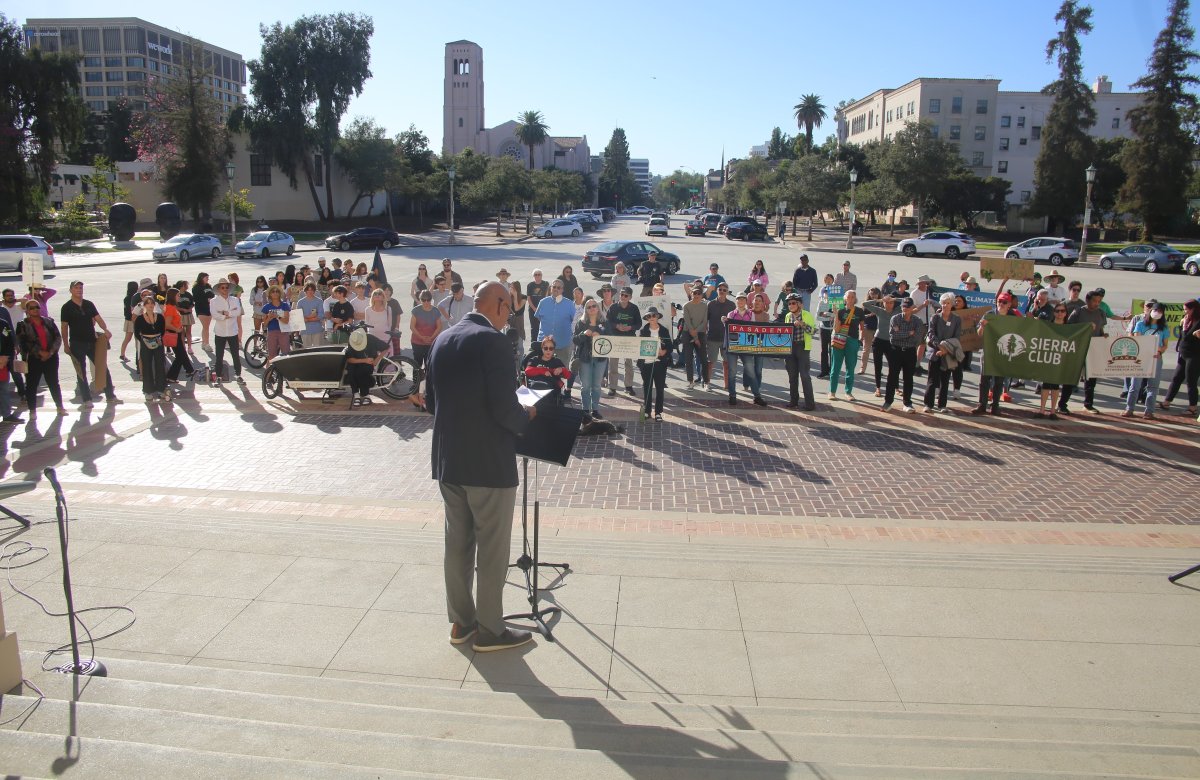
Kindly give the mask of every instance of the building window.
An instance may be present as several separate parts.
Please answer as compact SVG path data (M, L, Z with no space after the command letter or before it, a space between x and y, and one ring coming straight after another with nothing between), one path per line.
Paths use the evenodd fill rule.
M95 56L87 56L83 58L83 63L84 67L101 67L101 57Z
M124 72L120 71L106 71L105 76L105 80L111 82L118 82L124 80Z
M893 111L889 110L886 115L886 122L890 124L893 120Z
M963 100L961 96L957 97L952 97L952 103L951 114L962 114L962 108Z
M314 155L313 161L314 175L314 185L319 187L324 185L323 181L324 177L324 168L322 155Z
M1029 202L1031 195L1031 191L1021 191L1020 195L1020 199L1023 204Z
M102 97L104 94L104 88L97 86L87 86L85 89L85 96L90 97Z
M1017 128L1025 127L1026 121L1025 123L1026 117L1024 116L1018 116L1017 121Z
M931 98L929 101L929 113L934 114L940 113L941 107L941 99Z
M126 28L124 31L124 37L125 51L130 52L141 53L145 53L145 32L143 28Z
M1007 173L1008 169L1008 161L997 161L997 173Z
M949 140L959 140L961 137L961 126L956 124L950 126L949 133Z
M982 141L986 140L986 126L976 126L974 132L974 140L978 141Z
M940 136L940 126L934 124L931 128L931 134L934 139L938 139Z
M860 116L853 118L851 122L851 135L864 132L866 129L866 115L860 115Z
M104 66L111 68L118 68L123 66L123 58L119 56L109 56L104 58Z
M1005 115L1000 117L1000 128L1007 128L1011 127L1011 116Z
M271 161L269 155L257 154L250 154L250 162L251 186L271 186Z
M1035 140L1040 140L1042 130L1041 126L1031 126L1031 139L1037 141Z
M976 114L988 114L988 99L978 99L976 106Z
M126 66L128 67L145 68L145 59L142 57L126 57Z
M910 117L915 114L915 101L909 101L907 109L907 113Z
M127 71L126 74L126 81L145 81L145 73L140 71Z
M464 126L464 120L461 116L458 119L458 127L461 128Z
M980 151L974 151L972 154L972 166L979 167L984 165L984 152Z
M1120 129L1120 117L1113 117L1111 125L1112 129Z
M79 50L79 31L74 29L62 29L60 32L60 39L61 47L63 51Z
M118 86L110 86L105 90L108 97L121 97L125 96L125 91L124 87Z
M1019 145L1022 146L1026 146L1028 143L1028 139L1023 137L1019 139Z
M103 81L103 73L96 71L84 72L84 82L99 82Z
M1009 150L1010 138L1000 138L998 147L1000 151L1005 151Z
M122 52L121 28L103 28L102 35L105 52Z
M97 101L94 100L90 101L86 101L87 107L94 111L104 111L106 106L105 101Z
M82 35L83 51L91 53L95 53L100 51L100 31L95 28L86 28L81 31Z

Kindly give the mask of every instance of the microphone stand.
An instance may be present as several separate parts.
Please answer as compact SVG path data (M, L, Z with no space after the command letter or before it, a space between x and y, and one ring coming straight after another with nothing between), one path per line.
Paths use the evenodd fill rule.
M551 606L539 609L539 567L546 566L559 570L564 574L570 570L569 563L547 563L538 561L539 525L540 503L535 495L533 514L533 539L531 556L530 539L527 519L528 511L528 477L529 457L523 457L522 506L523 553L515 563L510 564L509 568L520 568L524 574L529 603L532 607L529 612L508 614L503 616L505 620L521 619L534 621L540 633L551 642L555 641L550 628L545 621L545 616L561 612L561 607Z
M53 668L58 673L102 677L107 677L107 671L103 663L93 658L86 661L80 659L76 626L76 620L70 576L68 556L68 537L67 530L68 514L65 496L57 479L55 471L51 468L46 468L43 473L53 488L55 496L63 575L63 584L69 622L72 656L72 662Z
M1168 580L1173 583L1183 578L1195 573L1200 572L1200 564L1197 565L1176 574L1169 576Z

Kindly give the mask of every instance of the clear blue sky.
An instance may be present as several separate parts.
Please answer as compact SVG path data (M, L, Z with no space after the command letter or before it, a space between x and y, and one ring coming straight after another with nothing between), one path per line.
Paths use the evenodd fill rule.
M765 142L774 126L796 133L792 109L803 93L818 93L830 111L830 120L815 133L818 140L833 132L832 109L838 102L921 77L995 77L1006 90L1038 90L1056 76L1043 51L1056 30L1057 0L1010 0L1004 3L928 0L908 4L867 0L842 5L799 0L733 4L728 2L515 4L469 0L457 2L366 2L349 8L374 17L370 80L345 117L371 116L393 134L415 123L440 153L444 43L469 39L483 46L487 125L494 126L528 109L542 111L553 135L587 135L594 154L602 150L617 125L625 129L633 157L649 157L652 173L667 174L681 165L703 171L718 165L723 147L728 157L744 157L751 145ZM261 49L258 23L290 22L301 15L329 12L331 6L302 0L173 4L130 0L120 4L121 15L138 16L256 59ZM1169 0L1097 0L1092 3L1095 31L1083 40L1086 81L1105 73L1120 91L1143 74L1148 54L1165 18ZM29 17L81 17L99 15L96 2L9 0L2 12L21 24Z

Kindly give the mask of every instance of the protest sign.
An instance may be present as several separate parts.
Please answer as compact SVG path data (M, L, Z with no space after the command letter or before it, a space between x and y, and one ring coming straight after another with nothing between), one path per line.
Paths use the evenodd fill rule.
M652 360L656 358L658 349L661 343L660 339L652 337L597 335L592 338L593 357L639 359Z
M949 292L953 294L963 296L969 307L983 307L994 308L996 293L981 291L972 291L936 286L932 286L930 292L930 299L936 301L942 293ZM1013 293L1014 297L1014 302L1018 310L1024 311L1027 301L1027 296Z
M793 325L773 325L769 324L729 321L726 325L730 353L739 354L774 356L786 356L791 354Z
M1080 379L1093 327L1088 323L1072 325L1056 325L1035 318L995 315L987 318L982 334L984 357L983 373L987 375L1040 381L1055 384L1074 385Z
M1168 331L1168 343L1179 338L1182 330L1182 321L1184 313L1184 303L1177 303L1163 302L1165 323ZM1135 298L1132 303L1132 312L1139 314L1143 311L1144 300Z
M979 320L992 309L985 307L976 307L952 312L962 320L961 334L959 339L963 352L975 352L982 348L982 338L977 332Z
M1086 366L1086 374L1088 378L1133 377L1146 377L1153 376L1155 372L1155 357L1158 339L1152 335L1122 335L1115 338L1093 338L1087 351Z
M980 277L987 280L1006 279L1022 280L1031 278L1034 272L1035 264L1033 260L986 257L980 259Z
M20 258L22 266L22 283L27 289L36 286L40 287L44 286L43 265L43 259L41 255L30 253L21 253Z
M646 296L633 299L632 302L638 306L639 311L643 318L651 307L656 308L661 316L661 320L664 326L669 326L674 319L675 314L671 304L670 295L659 295L657 296Z

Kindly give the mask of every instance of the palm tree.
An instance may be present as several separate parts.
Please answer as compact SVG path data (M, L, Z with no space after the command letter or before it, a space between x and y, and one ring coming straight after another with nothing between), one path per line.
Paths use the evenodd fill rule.
M529 170L534 169L534 156L533 151L534 147L542 144L549 138L548 128L540 111L524 111L517 119L518 127L515 134L518 140L529 149Z
M826 108L821 102L820 97L814 94L802 95L801 102L794 107L794 114L799 128L805 130L807 148L812 149L814 127L819 127L827 116Z

